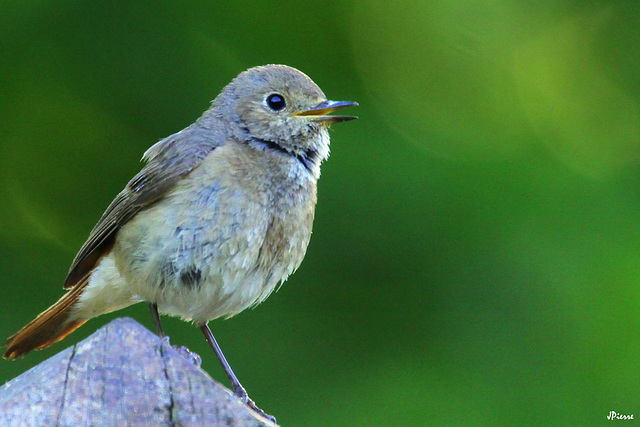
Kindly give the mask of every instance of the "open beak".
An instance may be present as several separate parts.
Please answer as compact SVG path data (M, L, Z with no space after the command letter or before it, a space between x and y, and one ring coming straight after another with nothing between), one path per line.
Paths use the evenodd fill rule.
M334 101L328 100L322 102L311 109L293 114L293 116L306 116L311 121L329 124L357 119L355 116L328 115L332 112L350 106L358 106L358 102L342 101Z

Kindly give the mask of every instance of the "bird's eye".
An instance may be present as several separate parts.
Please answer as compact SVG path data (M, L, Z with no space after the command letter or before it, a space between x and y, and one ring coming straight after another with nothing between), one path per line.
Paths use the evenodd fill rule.
M286 103L284 97L278 94L272 94L267 97L266 102L269 107L270 108L275 111L279 111L286 107Z

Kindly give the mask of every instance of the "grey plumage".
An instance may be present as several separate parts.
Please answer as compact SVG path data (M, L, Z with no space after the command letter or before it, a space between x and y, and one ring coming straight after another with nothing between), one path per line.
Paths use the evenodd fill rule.
M10 339L5 357L13 358L56 342L91 318L142 301L149 303L161 334L158 312L192 320L200 326L229 375L237 395L249 402L247 395L228 365L207 326L208 321L222 316L229 317L263 300L301 264L310 238L316 200L316 183L320 173L320 163L329 156L328 126L332 123L350 120L356 117L327 115L333 111L356 103L328 101L318 86L298 70L280 64L248 69L234 79L195 123L153 145L143 156L147 163L116 197L106 210L73 261L64 285L69 292Z
M74 259L64 284L65 289L73 287L93 269L106 248L110 246L117 230L140 211L163 196L175 183L180 177L189 172L195 167L217 146L221 145L224 141L218 133L194 124L181 131L162 140L149 149L142 158L149 162L126 186L124 190L116 196L96 225Z

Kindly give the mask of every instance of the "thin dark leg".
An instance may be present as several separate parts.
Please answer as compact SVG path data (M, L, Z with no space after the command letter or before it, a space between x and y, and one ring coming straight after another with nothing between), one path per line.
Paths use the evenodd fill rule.
M274 423L276 422L275 417L267 414L262 410L256 406L254 402L249 397L245 389L241 384L234 373L226 359L220 347L214 337L207 323L199 325L199 326L220 362L232 385L234 395L243 401L251 408L262 416L268 419Z
M165 334L163 330L159 315L158 310L157 304L153 303L148 303L149 308L155 325L157 334L160 338L164 338Z

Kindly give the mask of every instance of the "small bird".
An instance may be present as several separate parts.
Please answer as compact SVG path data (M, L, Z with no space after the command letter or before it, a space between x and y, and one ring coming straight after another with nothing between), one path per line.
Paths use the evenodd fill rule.
M232 384L235 395L266 416L250 399L228 364L208 326L208 321L221 317L230 317L261 302L299 266L305 254L311 235L320 165L329 155L329 126L333 123L356 119L352 116L328 115L333 111L359 104L328 100L320 88L302 72L284 65L266 65L245 70L227 85L195 123L155 144L144 153L146 164L109 205L73 261L63 287L69 292L8 340L5 358L15 358L59 341L90 319L143 301L148 304L159 336L164 336L158 313L177 316L198 326L215 352Z

